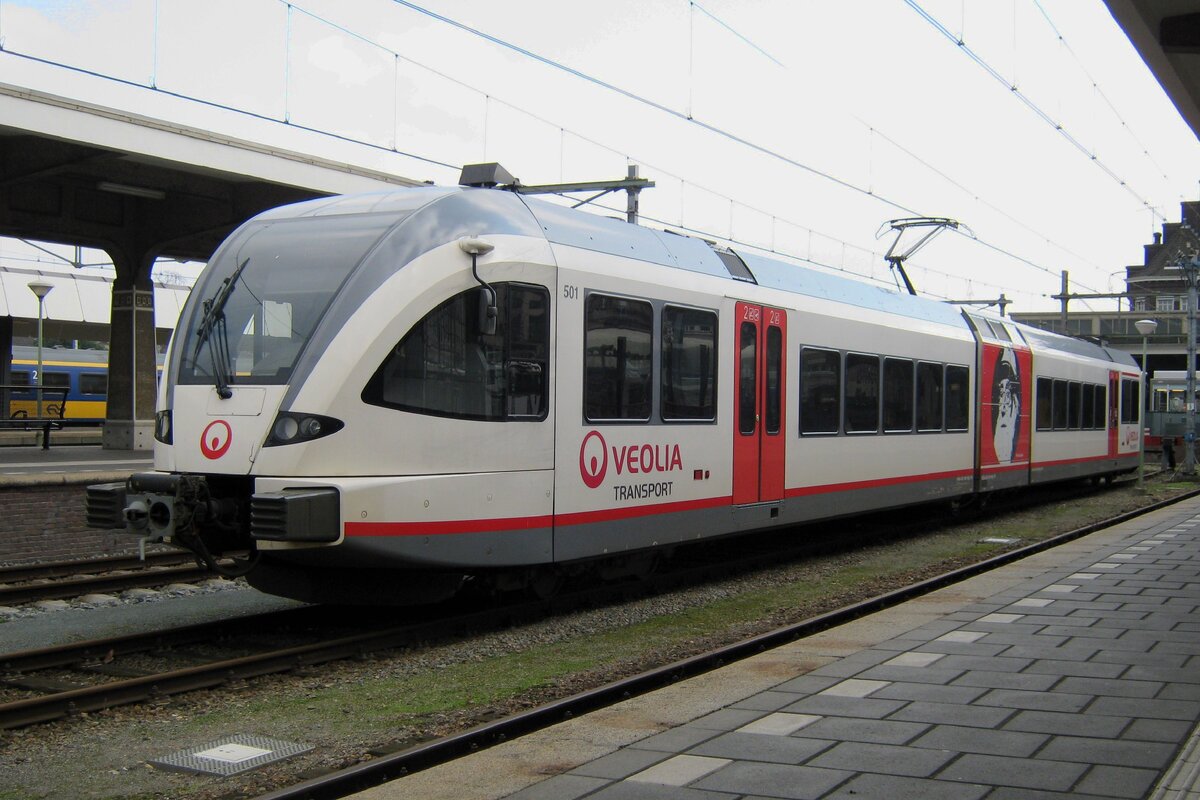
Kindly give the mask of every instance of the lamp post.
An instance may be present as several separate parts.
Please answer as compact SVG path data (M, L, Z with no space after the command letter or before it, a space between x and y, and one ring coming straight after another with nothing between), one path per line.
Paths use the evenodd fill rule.
M37 416L41 418L43 411L43 321L44 299L53 288L51 284L39 281L29 282L28 287L38 298L37 352L37 386L36 390L37 406Z
M1134 322L1135 327L1142 337L1142 359L1141 363L1139 424L1141 429L1141 433L1138 456L1137 487L1143 486L1144 474L1145 421L1144 411L1147 407L1146 377L1148 370L1147 352L1148 348L1148 337L1156 331L1158 324L1156 320L1145 319Z

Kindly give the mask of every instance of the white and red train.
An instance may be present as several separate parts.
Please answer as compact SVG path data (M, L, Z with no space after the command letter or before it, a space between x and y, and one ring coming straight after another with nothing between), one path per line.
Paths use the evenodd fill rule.
M535 586L596 562L612 571L684 542L932 501L964 501L989 492L1066 479L1109 477L1136 468L1140 436L1139 368L1128 354L974 312L674 235L566 209L499 189L427 188L310 201L269 211L242 225L216 252L181 315L159 390L154 472L89 490L89 522L187 546L205 558L249 552L247 580L266 591L304 599L416 602L447 596L468 580Z

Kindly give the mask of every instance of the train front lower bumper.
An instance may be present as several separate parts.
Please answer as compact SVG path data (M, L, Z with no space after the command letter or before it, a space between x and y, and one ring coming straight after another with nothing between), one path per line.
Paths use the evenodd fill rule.
M125 530L152 542L172 542L192 536L208 537L220 533L221 538L246 538L247 542L286 542L311 545L332 544L341 538L340 495L335 487L311 487L254 493L247 496L223 495L212 489L209 479L201 475L157 473L138 473L125 482L88 486L86 494L86 517L88 527Z

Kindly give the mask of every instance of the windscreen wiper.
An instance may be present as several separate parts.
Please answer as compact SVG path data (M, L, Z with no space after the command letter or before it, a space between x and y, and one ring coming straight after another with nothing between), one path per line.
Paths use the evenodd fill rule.
M197 331L197 338L192 358L195 362L203 345L208 341L210 354L212 359L216 390L219 397L225 399L232 397L232 391L229 387L232 377L224 308L236 285L249 261L248 257L242 261L231 275L225 279L213 297L203 302L204 312ZM213 333L217 334L214 340Z

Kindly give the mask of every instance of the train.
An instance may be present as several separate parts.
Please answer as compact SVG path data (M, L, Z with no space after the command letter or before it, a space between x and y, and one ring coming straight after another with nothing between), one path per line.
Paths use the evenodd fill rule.
M159 388L153 471L87 489L88 523L182 546L266 592L318 603L421 603L442 600L473 585L491 591L549 592L582 574L637 575L682 544L927 503L963 504L1053 481L1108 480L1137 468L1141 436L1140 368L1128 353L701 239L578 211L499 188L427 187L313 200L268 211L241 225L217 250L180 314Z
M63 388L67 390L65 407L61 416L78 424L102 423L105 418L107 399L107 364L108 352L103 350L70 348L44 348L42 355L43 386L54 391L45 393L43 412L49 416L58 416ZM12 347L11 385L18 387L33 387L37 385L37 348L17 345ZM19 388L10 391L5 415L12 418L33 417L37 415L36 391L32 388L28 389Z
M1147 409L1145 414L1144 445L1147 451L1157 453L1165 465L1173 469L1178 461L1183 461L1184 449L1191 438L1188 434L1187 374L1185 370L1156 370L1147 380Z
M65 388L65 407L61 418L77 425L101 425L106 418L108 373L107 364L109 354L107 350L70 347L43 348L42 357L43 386L46 390L43 401L43 413L48 416L58 416ZM8 417L16 419L37 416L37 402L36 389L38 365L36 346L13 345L9 385L17 388L9 390L5 412ZM163 365L164 356L159 353L157 369L160 377Z

